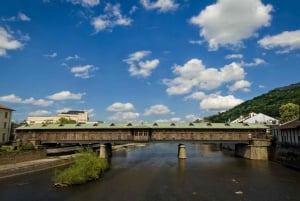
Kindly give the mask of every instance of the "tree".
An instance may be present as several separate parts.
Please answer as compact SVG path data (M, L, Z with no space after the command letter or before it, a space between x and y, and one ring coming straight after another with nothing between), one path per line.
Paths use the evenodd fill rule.
M281 105L281 107L279 109L280 119L281 123L283 123L299 118L300 113L299 115L300 110L299 108L300 106L296 104L292 103L286 103L288 104Z
M77 121L73 120L62 117L62 119L61 117L58 121L58 123L63 124L75 124L76 122Z

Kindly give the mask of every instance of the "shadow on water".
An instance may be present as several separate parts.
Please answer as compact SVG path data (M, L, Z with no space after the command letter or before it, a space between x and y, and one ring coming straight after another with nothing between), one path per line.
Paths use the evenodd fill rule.
M177 147L178 143L152 143L145 147L132 148L115 152L111 161L111 168L98 180L83 185L57 189L52 186L53 170L45 171L4 180L0 181L0 201L17 200L36 200L40 201L47 200L81 201L81 200L98 201L124 201L164 201L168 200L177 201L187 200L214 201L233 201L237 200L248 201L254 200L265 201L299 201L298 191L300 188L300 173L289 169L269 161L253 161L234 157L228 152L221 151L217 145L190 143L185 143L187 155L187 159L177 159Z

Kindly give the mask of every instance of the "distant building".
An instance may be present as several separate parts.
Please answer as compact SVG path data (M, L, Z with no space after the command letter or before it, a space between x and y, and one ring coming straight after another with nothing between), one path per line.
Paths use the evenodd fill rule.
M6 107L2 105L0 105L0 144L8 143L10 134L11 127L11 123L12 113L14 110L10 108Z
M30 116L28 117L26 122L29 124L46 123L54 123L58 122L60 118L65 118L69 120L73 120L77 122L75 123L86 123L89 121L88 112L84 111L71 110L71 111L59 113L57 116Z
M235 120L230 123L246 123L250 124L254 123L258 123L270 125L277 125L279 124L279 120L276 119L264 114L260 113L256 114L258 113L251 112L253 113L249 113L249 115L245 117L243 116L242 116Z
M290 121L279 126L278 127L278 128L273 130L273 134L275 137L277 145L278 144L296 146L300 146L300 119L295 119L297 120Z

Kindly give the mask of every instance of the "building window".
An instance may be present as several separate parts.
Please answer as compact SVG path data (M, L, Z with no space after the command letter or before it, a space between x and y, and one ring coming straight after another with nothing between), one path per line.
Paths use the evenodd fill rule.
M3 133L2 138L2 142L5 142L6 135L7 134Z
M7 122L4 122L4 128L5 130L7 126Z
M8 112L5 112L5 118L8 118Z

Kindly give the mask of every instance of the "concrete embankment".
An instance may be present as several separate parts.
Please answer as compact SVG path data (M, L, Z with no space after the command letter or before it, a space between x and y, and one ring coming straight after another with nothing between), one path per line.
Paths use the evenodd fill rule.
M271 156L271 160L279 163L288 167L294 168L300 170L300 147L286 146L282 146L278 145L278 146L273 148L270 154Z
M44 158L36 159L14 163L0 165L0 179L16 176L29 173L40 171L48 169L54 168L71 164L73 162L74 156L77 154L73 154L71 155L59 156L49 157L45 156ZM128 144L116 145L112 146L112 150L115 151L122 150L131 147L141 147L146 145L142 143L132 143Z

